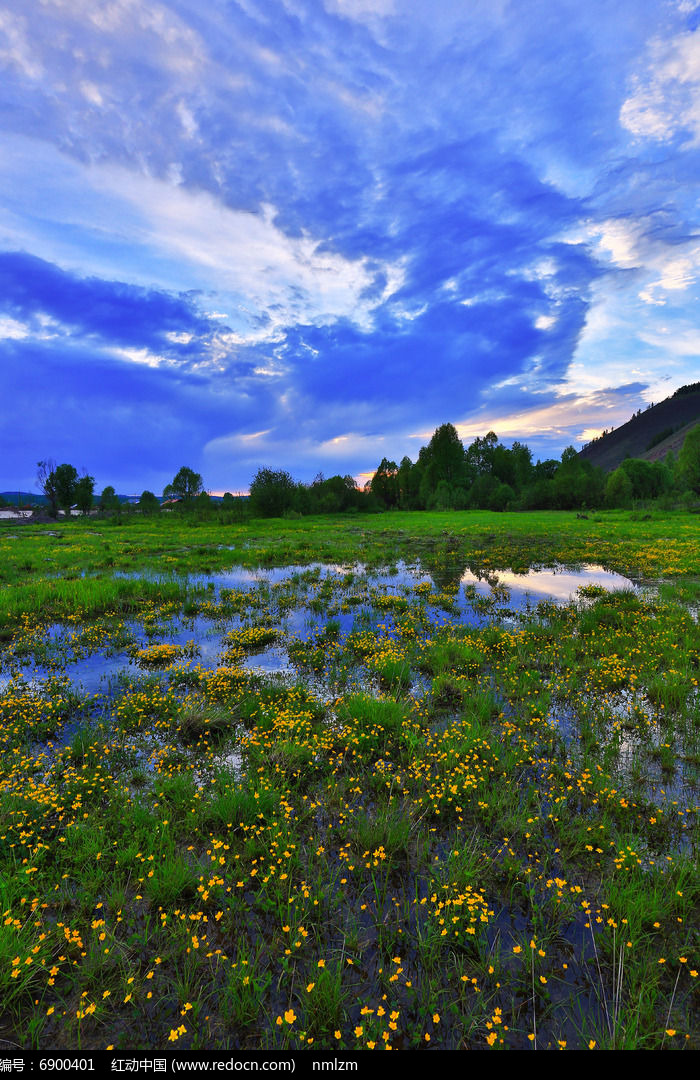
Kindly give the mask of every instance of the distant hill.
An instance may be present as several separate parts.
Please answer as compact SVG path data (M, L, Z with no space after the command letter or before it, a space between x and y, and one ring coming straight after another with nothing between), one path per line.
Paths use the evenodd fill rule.
M625 424L591 442L581 450L579 456L602 468L607 472L615 470L627 456L650 461L663 460L670 449L677 455L688 432L700 422L700 382L679 388L672 396L634 416Z
M13 506L22 505L45 506L49 506L49 501L45 495L40 493L23 491L0 491L0 497ZM138 500L138 496L118 495L117 497L121 503L127 503L136 499ZM99 501L99 492L94 496L94 504L97 505Z
M0 496L5 502L14 506L21 505L48 505L48 501L44 495L33 492L19 491L16 490L12 491L4 491L0 492Z

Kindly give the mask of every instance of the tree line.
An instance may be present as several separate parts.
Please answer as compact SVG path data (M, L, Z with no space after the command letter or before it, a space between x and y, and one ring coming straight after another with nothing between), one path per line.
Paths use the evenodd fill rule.
M228 492L215 505L204 489L202 475L183 465L163 491L162 499L144 489L135 508L149 515L160 511L162 502L176 504L185 512L206 516L214 509L227 511L228 517L249 513L261 517L299 517L307 515L405 510L498 510L626 508L637 502L694 502L700 494L700 424L688 433L677 458L671 453L658 463L629 457L609 474L580 456L572 446L565 449L560 458L534 462L530 448L517 440L507 448L492 431L465 447L452 423L438 426L428 444L420 449L416 462L405 456L398 465L385 457L362 489L351 475L326 477L320 472L310 485L294 480L289 472L262 466L253 477L246 506ZM75 508L86 514L96 505L103 512L118 512L124 508L112 485L105 487L97 499L94 490L94 478L70 465L39 461L37 479L52 517Z
M95 507L106 512L113 512L122 509L122 503L113 486L107 485L97 499L95 493L95 479L84 470L81 476L75 466L65 463L57 465L50 458L37 463L37 483L47 502L49 515L56 517L60 511L69 514L74 508L86 515ZM162 501L179 501L190 502L197 498L210 499L204 491L202 475L184 465L176 474L172 482L164 487ZM150 514L161 510L161 499L149 490L143 490L136 507L143 512Z
M579 455L573 446L565 449L560 458L534 462L529 446L517 441L508 449L492 431L465 447L454 426L448 422L436 429L427 446L422 447L415 462L406 455L399 464L384 457L363 490L359 488L351 476L325 478L320 473L310 486L293 480L288 471L260 468L250 484L251 512L264 517L395 509L416 510L449 510L484 509L497 510L625 508L638 501L686 498L692 502L700 492L700 425L688 434L677 460L670 453L662 463L629 458L610 474Z

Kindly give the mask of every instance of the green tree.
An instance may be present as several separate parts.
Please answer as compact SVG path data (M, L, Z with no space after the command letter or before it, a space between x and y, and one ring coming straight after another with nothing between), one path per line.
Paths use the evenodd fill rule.
M446 423L436 429L427 447L429 462L429 466L433 471L438 481L443 480L453 489L463 484L465 476L465 451L456 429L451 423Z
M671 479L667 470L661 462L652 463L647 461L628 457L619 465L629 476L632 486L632 499L653 499L661 495L669 488Z
M179 469L171 484L165 489L164 494L167 492L177 498L187 501L195 497L201 493L203 489L203 481L201 475L195 472L188 467L184 466Z
M55 481L55 462L51 459L45 459L37 463L37 481L40 488L49 503L49 512L52 517L56 517L58 512L58 500Z
M440 479L435 490L431 492L428 501L428 509L434 509L440 511L448 510L453 508L454 494L454 490L445 479Z
M560 469L575 470L579 461L579 455L575 448L570 445L563 450L561 456L561 464Z
M120 507L120 502L113 486L109 485L102 490L99 504L101 511L117 511Z
M559 462L555 459L547 459L543 461L538 460L534 468L534 479L537 481L549 481L553 479L559 467Z
M54 471L54 481L57 501L59 507L68 513L71 507L76 500L76 491L79 478L77 470L73 465L65 463L56 467Z
M700 424L691 430L686 436L677 461L678 476L683 485L696 493L700 495Z
M633 485L628 473L621 466L608 475L605 484L605 505L612 508L628 508L632 505Z
M466 488L468 483L468 471L466 454L463 445L453 424L446 423L435 430L427 447L421 449L419 456L421 471L419 495L424 505L430 508L450 508L454 506L457 492Z
M148 490L144 490L140 497L138 505L139 509L145 514L154 514L160 511L160 503L156 495Z
M370 483L371 492L386 509L397 507L399 499L399 490L398 469L394 461L383 458Z
M498 482L492 491L489 501L489 509L497 511L504 511L515 498L515 494L511 486L505 483Z
M493 469L493 463L495 451L498 444L498 436L491 430L485 437L477 437L466 451L467 460L477 474L491 473Z
M362 497L352 476L348 475L342 476L338 474L324 479L323 474L319 473L309 488L303 489L308 499L308 506L309 512L328 513L344 512L352 508L358 508ZM305 501L297 499L297 509L306 510Z
M515 467L515 460L511 451L500 443L496 447L494 451L492 466L492 471L495 478L501 483L512 487L516 484Z
M604 495L605 478L601 468L593 466L591 462L581 457L571 445L562 452L561 461L552 481L552 506L561 509L570 509L597 506L602 502Z
M399 504L402 509L418 509L423 507L420 497L420 488L422 473L422 467L417 464L413 464L408 456L404 456L399 465L398 474L399 496Z
M482 472L475 480L469 491L469 506L472 508L480 508L484 509L489 508L493 494L500 482L491 472Z
M291 510L294 506L296 490L296 485L290 474L283 470L274 470L264 467L257 471L250 485L250 497L253 513L263 517L279 517L287 510Z
M532 480L534 473L534 468L532 460L532 452L528 446L516 440L514 441L510 452L512 456L516 491L520 491Z
M88 514L92 508L94 496L94 488L95 482L94 477L84 474L77 482L75 486L75 501L82 514Z

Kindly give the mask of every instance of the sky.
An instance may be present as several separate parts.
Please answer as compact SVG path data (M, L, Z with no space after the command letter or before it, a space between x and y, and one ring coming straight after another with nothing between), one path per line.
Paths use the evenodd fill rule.
M382 459L415 458L437 426L451 421L467 443L493 429L505 444L524 440L537 458L556 457L700 377L700 0L460 0L80 0L0 0L0 487L36 490L37 461L68 462L121 493L160 492L183 464L201 473L207 491L245 491L258 468L284 469L306 483L319 473L369 477Z

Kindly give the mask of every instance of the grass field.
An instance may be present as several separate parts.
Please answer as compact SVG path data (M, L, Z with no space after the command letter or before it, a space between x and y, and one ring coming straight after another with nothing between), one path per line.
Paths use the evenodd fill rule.
M177 518L78 521L54 526L2 526L0 533L0 909L0 1045L69 1051L338 1049L698 1049L698 775L700 764L699 517L686 514L398 513L237 524L188 522ZM584 572L571 598L551 595L531 567L605 568L632 580L611 587Z

